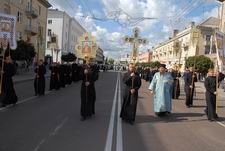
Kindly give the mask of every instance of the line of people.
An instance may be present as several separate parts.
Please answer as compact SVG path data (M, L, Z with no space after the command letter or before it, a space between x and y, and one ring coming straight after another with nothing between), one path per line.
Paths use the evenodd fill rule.
M180 72L176 68L168 71L165 64L161 64L156 72L152 70L154 74L152 80L150 77L150 83L149 88L150 92L153 96L154 106L154 111L157 116L161 117L171 113L172 109L172 99L178 99L180 95L180 84L179 80L181 76ZM123 77L124 88L123 97L123 103L120 116L122 120L127 122L133 124L135 120L137 104L138 100L138 91L141 86L141 78L147 78L139 75L142 73L137 71L133 63L129 64L128 72L125 73ZM205 112L207 116L209 121L213 121L217 119L218 115L216 113L216 99L217 95L216 88L216 75L213 71L213 69L209 69L208 75L205 81L206 95L206 107ZM197 74L194 72L192 67L190 67L185 69L187 70L183 73L184 82L185 100L185 104L187 108L191 108L193 105L193 95L195 91L195 82L197 82Z
M77 82L81 80L81 92L80 90L81 98L81 107L80 111L81 117L81 121L83 121L89 118L93 115L95 114L95 106L96 96L95 87L95 83L98 79L99 68L100 67L95 64L94 64L93 60L88 60L88 61L81 65L75 64L77 63L70 64L66 64L62 62L61 64L57 63L52 63L49 68L51 72L50 79L50 90L60 90L58 89L63 88L67 85L71 85L73 81L74 82ZM45 66L43 60L40 60L37 67L35 69L36 76L34 82L35 95L44 95L45 89L45 75L46 71Z
M79 75L80 72L82 67L81 65L77 65L76 63L69 64L65 64L63 61L60 65L60 63L52 63L49 67L50 73L51 71L50 78L50 83L49 90L60 90L58 89L63 88L67 85L71 85L73 83L71 82L76 82L80 80ZM44 64L43 60L40 60L34 71L35 71L36 75L35 77L34 84L35 95L44 95L45 91L45 80L46 68Z

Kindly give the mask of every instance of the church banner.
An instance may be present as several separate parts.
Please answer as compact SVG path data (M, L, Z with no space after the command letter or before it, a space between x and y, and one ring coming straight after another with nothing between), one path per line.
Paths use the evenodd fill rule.
M2 46L6 48L9 42L9 45L11 49L16 49L17 46L16 41L16 17L11 15L1 14L0 15L0 44L2 44Z
M76 49L77 53L76 53L79 58L81 58L85 59L86 57L91 58L96 58L96 50L98 49L95 39L95 37L90 34L92 33L86 33L84 34L80 37L78 41L78 46L77 44Z
M223 70L223 66L225 65L225 57L224 42L224 33L220 32L216 32L216 36L214 37L216 37L217 53L217 59L219 67L220 72L221 71Z

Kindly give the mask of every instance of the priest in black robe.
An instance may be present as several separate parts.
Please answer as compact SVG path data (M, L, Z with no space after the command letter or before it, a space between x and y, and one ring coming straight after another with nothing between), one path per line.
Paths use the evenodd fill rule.
M52 63L54 64L51 64L50 68L49 68L51 72L50 79L50 88L49 89L51 90L56 89L54 90L59 90L60 88L59 74L59 70L56 63Z
M43 60L40 60L37 67L36 67L34 71L35 71L36 74L34 82L35 96L40 95L44 95L45 93L45 80L46 68L43 62Z
M130 65L129 63L129 71L124 74L123 79L124 86L123 95L123 103L120 115L121 119L128 122L131 124L135 121L137 104L138 98L138 91L141 86L141 79L139 75L135 70L135 65L131 63Z
M95 83L98 79L98 72L95 67L96 66L91 65L91 63L88 63L82 67L80 71L80 79L82 80L81 89L81 111L80 109L81 117L81 121L82 121L90 117L95 114L95 104L96 98Z
M59 73L60 85L63 89L64 88L66 83L65 77L66 73L65 75L66 69L66 68L64 64L63 65L63 61L62 63L58 65L59 71Z
M176 69L178 68L173 68L175 69L172 69L171 75L174 80L173 84L172 95L172 99L178 99L180 95L180 84L179 79L181 76L180 72Z
M65 66L65 74L66 84L71 85L72 83L72 69L70 64L68 62Z
M186 108L187 106L189 108L193 106L193 96L195 89L195 82L197 82L197 77L196 73L193 72L193 68L191 67L190 67L185 74L184 77L185 86L184 86L186 97L186 102L185 100Z
M207 78L205 79L205 83L204 83L206 90L205 96L206 94L206 100L207 106L205 111L207 115L209 121L215 121L218 117L216 113L216 92L217 94L216 89L216 77L214 73L213 69L209 69Z
M11 104L16 104L18 100L18 98L15 92L14 86L12 78L15 74L15 68L14 64L13 64L10 56L6 56L4 62L4 66L2 82L2 107L4 107Z
M75 63L73 63L72 66L72 81L75 82L79 81L79 76L78 65Z

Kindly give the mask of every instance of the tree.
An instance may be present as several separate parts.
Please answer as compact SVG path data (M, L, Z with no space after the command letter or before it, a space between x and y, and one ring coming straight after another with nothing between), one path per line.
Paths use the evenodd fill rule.
M17 41L17 48L14 50L10 50L10 53L13 60L24 61L28 62L26 63L31 63L36 54L35 49L33 45L22 40L18 40L20 41Z
M76 58L75 54L71 53L67 53L69 54L62 55L61 59L66 62L71 62L76 61L77 57Z
M114 59L110 58L108 60L108 64L114 64Z
M159 67L160 64L162 64L158 61L154 61L156 62L150 62L150 67L153 68Z
M214 66L214 65L213 61L209 58L205 56L201 55L202 56L197 56L189 57L186 61L186 66L189 67L194 67L194 63L195 65L195 70L201 73L207 73L209 68L213 68Z

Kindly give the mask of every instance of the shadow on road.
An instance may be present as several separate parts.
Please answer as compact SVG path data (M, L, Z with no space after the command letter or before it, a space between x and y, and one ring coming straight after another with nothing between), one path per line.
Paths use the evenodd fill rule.
M160 117L153 116L149 115L150 116L142 115L137 116L135 124L136 123L166 123L175 122L190 121L188 117L201 117L205 115L206 114L200 113L173 113L171 114L166 116ZM199 119L198 121L200 121Z

